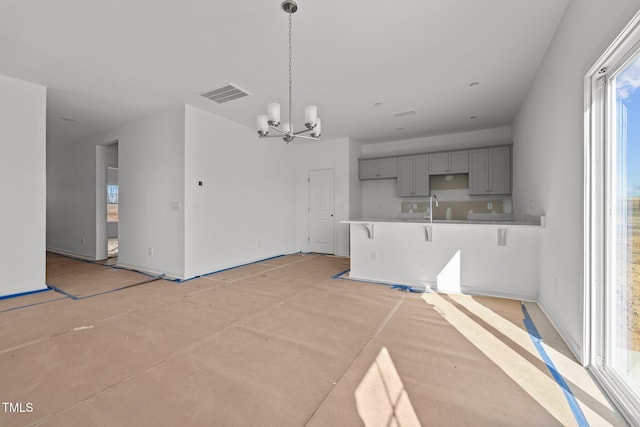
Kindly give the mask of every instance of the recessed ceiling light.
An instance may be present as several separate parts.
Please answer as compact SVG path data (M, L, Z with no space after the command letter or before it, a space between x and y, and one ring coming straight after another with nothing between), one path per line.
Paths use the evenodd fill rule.
M416 111L412 109L413 110L410 110L402 111L394 113L394 116L399 117L400 117L417 114L416 113Z
M65 117L61 117L61 119L67 121L67 122L71 122L75 121L75 119L70 117L64 116Z
M375 102L373 105L376 107L378 107L382 106L382 102Z

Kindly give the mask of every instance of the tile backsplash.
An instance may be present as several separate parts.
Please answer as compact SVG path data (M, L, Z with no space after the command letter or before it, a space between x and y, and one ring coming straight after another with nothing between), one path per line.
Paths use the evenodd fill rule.
M441 201L437 207L433 205L434 214L433 219L441 219L466 220L469 212L472 211L476 213L504 213L502 198L494 200L470 201ZM401 204L401 215L406 216L415 216L424 215L425 211L429 209L429 202L419 202L403 201ZM450 218L447 218L447 209L450 208Z
M512 205L511 196L506 195L502 196L469 196L468 191L469 182L467 173L452 175L430 176L430 183L431 193L437 195L439 202L439 207L434 207L434 219L447 219L447 209L449 208L449 219L456 220L466 220L469 212L480 213L512 213ZM397 180L372 180L363 182L363 218L407 218L416 219L424 217L429 205L429 197L401 197L397 195Z
M449 190L460 190L469 188L469 174L452 174L450 175L435 175L430 177L430 188L432 191Z
M430 187L432 194L437 194L439 199L439 206L433 206L433 219L441 219L466 220L470 211L477 213L501 213L505 212L503 198L493 198L483 197L479 200L468 196L469 178L469 174L454 174L452 175L439 175L430 177ZM423 202L401 201L401 215L407 214L411 215L416 213L424 215L429 206L428 202ZM449 209L449 217L446 216Z

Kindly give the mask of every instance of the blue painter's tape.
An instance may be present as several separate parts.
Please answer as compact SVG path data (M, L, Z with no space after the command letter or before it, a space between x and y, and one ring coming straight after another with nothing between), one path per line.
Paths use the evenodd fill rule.
M52 285L48 285L50 289L65 295L74 300L79 300L86 299L110 293L145 284L164 278L164 272L160 275L156 276L151 276L150 279L139 282L132 284L101 292L93 294L80 297L72 294Z
M66 295L58 298L46 301L19 306L6 309L2 310L0 310L0 313L8 312L30 307L46 304L56 301L67 299Z
M348 269L341 272L333 276L332 275L332 279L338 279L342 277L344 275L350 271L350 269Z
M80 298L63 290L52 285L47 285L49 288L70 298L74 300L76 300L80 299Z
M46 288L44 289L36 290L13 294L2 296L0 296L0 300L12 299L13 298L29 295L50 291L52 289Z
M542 339L536 327L527 310L526 306L523 304L521 305L524 317L523 321L533 343L541 357L557 383L561 388L573 413L579 427L588 427L589 425L573 393L561 374L558 371L542 345Z
M349 278L344 278L343 276L350 271L349 269L342 272L332 276L332 279L336 279L352 281L363 283L373 284L386 286L392 289L398 289L406 292L419 293L424 293L427 291L414 288L412 286L399 284L387 283L374 281L364 280Z
M194 277L195 278L199 277L203 277L219 273L250 265L261 263L270 260L275 259L286 256L282 254L275 256L247 263L241 264L234 266L214 271L198 276ZM180 281L185 281L193 279L193 278L189 279L182 280Z
M424 291L416 289L411 286L398 284L391 285L392 290L393 289L398 289L406 292L419 293L423 293Z

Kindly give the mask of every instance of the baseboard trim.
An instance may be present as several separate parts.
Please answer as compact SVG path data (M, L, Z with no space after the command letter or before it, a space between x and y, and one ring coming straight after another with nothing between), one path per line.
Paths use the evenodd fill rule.
M84 260L95 261L97 260L93 257L78 253L55 248L46 248L46 251L56 253L65 256L67 256Z
M576 359L581 364L583 364L582 356L582 352L581 345L572 338L565 328L561 327L561 322L558 321L549 311L545 309L544 305L539 301L535 301L539 307L549 320L552 325L556 330Z

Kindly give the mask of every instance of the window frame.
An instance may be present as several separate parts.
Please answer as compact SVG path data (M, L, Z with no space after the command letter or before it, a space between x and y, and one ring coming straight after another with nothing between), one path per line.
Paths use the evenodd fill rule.
M615 120L615 86L610 83L629 63L640 55L640 12L629 23L584 77L584 143L583 158L584 216L584 245L583 260L584 308L582 362L591 372L630 423L640 421L640 400L615 370L609 368L608 361L612 356L607 346L606 335L611 332L607 318L611 303L606 287L612 266L612 240L615 236L615 230L609 230L615 210L612 205L616 195L611 192L615 169L611 164L616 161Z

